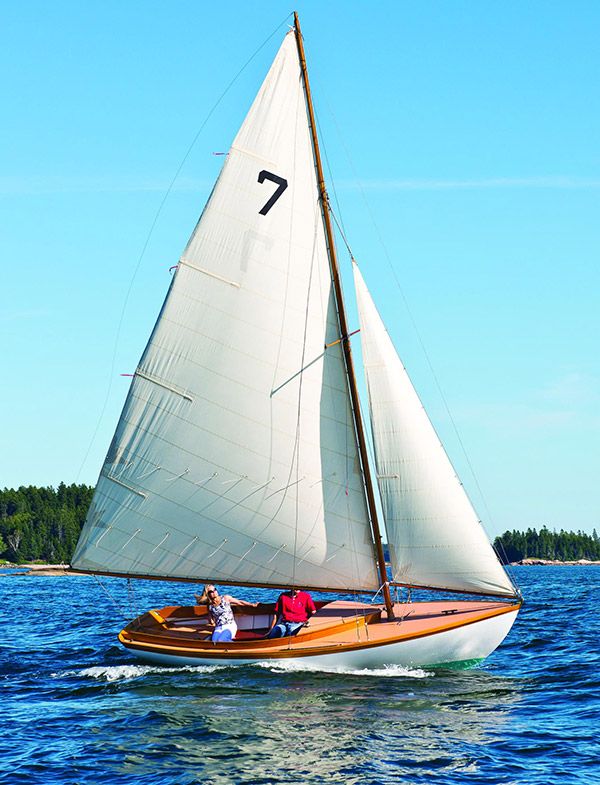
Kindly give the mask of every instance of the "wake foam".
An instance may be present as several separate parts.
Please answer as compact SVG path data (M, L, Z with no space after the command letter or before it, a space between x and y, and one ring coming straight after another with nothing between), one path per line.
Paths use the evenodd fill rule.
M56 676L64 677L73 676L103 680L107 682L113 682L121 680L133 679L153 674L182 672L211 673L224 667L219 665L211 666L206 665L171 667L165 667L149 665L126 664L115 666L95 666L76 671L70 671L60 674L52 674Z
M399 665L387 665L377 668L354 669L347 667L310 664L291 660L262 661L250 667L259 667L275 673L298 673L302 672L325 673L363 677L388 678L427 678L435 675L420 668L411 668ZM109 682L137 679L153 674L182 673L186 672L190 673L207 674L233 666L217 665L177 666L173 667L154 665L123 664L111 666L96 666L52 674L54 678L75 677L80 677Z
M318 665L289 660L281 660L279 661L268 661L257 663L257 667L265 668L274 672L300 672L331 673L354 676L384 678L402 677L407 678L427 678L435 675L420 668L411 668L399 665L387 665L377 668L354 669L349 667L337 666Z

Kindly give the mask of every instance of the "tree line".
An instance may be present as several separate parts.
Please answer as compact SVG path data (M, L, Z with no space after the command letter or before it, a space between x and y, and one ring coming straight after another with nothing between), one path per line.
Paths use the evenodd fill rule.
M530 528L525 532L515 531L507 531L494 541L494 548L503 563L513 562L528 558L534 558L563 561L575 561L581 559L586 559L592 561L600 560L600 540L595 528L591 536L582 532L551 531L544 525L539 531Z
M46 563L69 563L71 559L93 495L94 488L83 484L66 485L62 483L55 489L51 487L21 486L17 489L0 489L0 559L18 563L33 561L42 561ZM507 531L494 541L494 548L504 563L530 558L553 559L563 561L583 559L600 560L600 540L595 529L591 536L580 532L551 531L544 525L539 531L530 528L525 532ZM386 559L390 555L386 546Z
M93 495L94 488L83 484L79 485L62 483L55 489L51 487L21 486L17 489L0 489L0 559L18 563L37 561L48 563L69 563L72 556Z

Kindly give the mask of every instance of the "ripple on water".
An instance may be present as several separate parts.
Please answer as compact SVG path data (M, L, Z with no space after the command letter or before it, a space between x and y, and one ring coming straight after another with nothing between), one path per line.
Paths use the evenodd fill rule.
M6 773L1 783L104 785L281 785L390 785L398 783L449 785L590 785L599 783L596 728L600 722L600 687L597 636L594 625L600 600L600 568L520 568L518 577L527 600L506 642L483 666L469 671L435 671L402 668L350 669L311 666L295 661L233 667L216 665L167 667L140 663L114 642L122 623L91 578L15 578L0 583L2 606L14 634L2 651L0 721L10 732L1 749ZM150 582L135 588L137 608L187 603L190 587ZM111 580L109 588L120 604L127 605L126 582ZM247 600L271 599L248 589Z

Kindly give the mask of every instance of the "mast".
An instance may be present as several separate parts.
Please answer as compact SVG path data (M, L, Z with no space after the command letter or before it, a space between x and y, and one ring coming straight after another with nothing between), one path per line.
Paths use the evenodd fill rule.
M334 240L328 196L325 184L305 56L302 36L297 12L294 12L294 30L304 84L318 183L328 251L337 308L352 408L360 458L362 466L377 564L388 618L393 618L393 608L387 576L381 535L377 513L372 479L367 454L366 440L360 410L360 406L350 342L338 263Z

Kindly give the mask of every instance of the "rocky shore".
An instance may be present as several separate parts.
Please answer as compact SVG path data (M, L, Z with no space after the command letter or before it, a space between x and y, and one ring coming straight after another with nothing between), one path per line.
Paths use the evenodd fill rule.
M52 576L71 575L78 575L83 574L71 569L67 564L50 564L28 563L22 564L6 563L0 565L0 570L8 570L4 573L4 577L18 575ZM584 559L569 561L565 561L534 558L527 558L519 561L511 562L509 566L530 566L581 565L585 566L590 565L600 565L600 561L592 561Z
M11 571L4 574L5 576L24 575L49 576L69 575L82 574L70 569L69 565L63 564L41 564L37 563L33 564L19 564L7 563L0 565L0 569Z
M584 559L569 561L564 561L547 559L533 558L527 558L514 562L510 562L511 566L528 565L528 566L549 565L599 565L600 561L592 561Z

